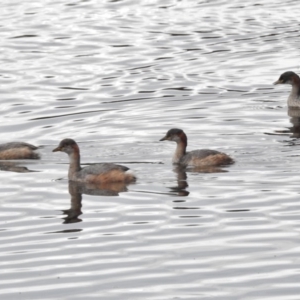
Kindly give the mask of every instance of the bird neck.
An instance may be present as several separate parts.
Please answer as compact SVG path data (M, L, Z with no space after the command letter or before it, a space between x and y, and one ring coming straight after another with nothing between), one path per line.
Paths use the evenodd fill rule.
M77 146L71 154L69 154L69 163L70 161L69 168L69 176L68 176L71 181L72 178L76 173L77 172L81 170L80 161L80 154L79 149Z
M300 105L300 80L299 76L295 75L297 76L293 76L292 81L292 89L288 98L288 100L287 102L289 107L299 107Z
M177 142L177 146L173 157L173 162L174 164L179 163L182 157L186 154L187 142L187 138L185 134L183 132L180 136L180 140Z
M294 98L299 98L300 94L300 80L299 76L294 76L293 78L292 87L291 96L292 94Z

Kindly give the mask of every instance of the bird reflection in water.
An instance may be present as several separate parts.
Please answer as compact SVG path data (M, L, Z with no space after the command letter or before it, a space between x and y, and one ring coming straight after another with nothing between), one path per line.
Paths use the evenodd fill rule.
M290 123L293 125L290 127L287 128L289 129L281 130L276 130L275 133L277 135L288 135L292 138L300 138L300 108L298 107L288 107L288 115L290 118Z
M127 188L126 184L121 182L114 183L96 184L92 184L70 181L69 182L69 193L71 197L71 205L69 209L61 211L67 216L63 218L64 224L81 222L83 220L78 217L82 214L82 194L92 195L97 196L118 196L120 192L126 192Z
M186 169L187 168L178 166L173 169L173 170L177 175L177 186L171 187L169 187L171 192L176 194L179 196L188 196L189 194L189 192L185 189L188 187L187 178Z
M173 170L177 175L177 186L169 187L173 195L174 193L179 196L188 196L190 192L186 190L188 187L187 176L187 172L190 173L212 173L229 172L219 167L189 167L189 168L181 166L176 166Z
M300 136L300 108L298 107L288 107L288 116L290 117L290 121L292 125L292 127L289 127L290 133L291 133L291 137L295 138L299 138Z
M38 171L31 170L24 166L18 165L22 162L3 161L0 161L0 171L5 171L21 173L36 172Z

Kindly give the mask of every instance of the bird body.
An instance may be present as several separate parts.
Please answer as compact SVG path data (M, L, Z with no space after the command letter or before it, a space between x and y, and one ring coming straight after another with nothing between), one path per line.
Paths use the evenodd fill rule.
M68 176L69 180L90 183L98 183L121 182L129 183L136 180L136 178L129 169L125 166L115 164L111 163L103 163L91 165L86 167L82 168L80 164L80 152L79 148L77 144L74 140L70 139L63 139L57 148L53 149L53 152L60 151L67 153L69 157L70 162Z
M183 166L203 167L206 166L217 166L229 164L233 163L235 161L231 157L224 153L214 150L204 149L198 150L194 150L186 153L187 143L187 137L183 130L175 128L169 130L165 136L160 141L168 140L176 142L177 146L172 160L173 164L177 164Z
M0 144L0 160L5 160L26 159L39 159L40 155L36 152L34 151L38 149L39 148L35 146L24 142L8 142L10 143Z

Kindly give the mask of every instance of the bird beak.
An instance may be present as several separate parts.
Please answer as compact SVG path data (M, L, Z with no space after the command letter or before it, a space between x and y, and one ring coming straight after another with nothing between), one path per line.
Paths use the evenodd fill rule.
M284 83L282 81L278 79L278 80L273 83L275 85Z
M52 150L52 152L55 152L62 151L62 148L58 146L58 147Z
M164 137L158 141L163 141L168 139L166 135L165 137Z

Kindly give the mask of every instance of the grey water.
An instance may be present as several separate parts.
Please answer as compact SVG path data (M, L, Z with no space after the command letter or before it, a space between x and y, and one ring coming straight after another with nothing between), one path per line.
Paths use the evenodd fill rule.
M7 300L141 299L154 300L188 299L298 300L300 292L300 191L299 178L300 160L299 123L300 113L288 111L286 101L291 87L271 85L285 71L292 70L299 73L299 1L283 1L163 0L104 0L57 0L27 1L3 0L0 4L0 132L1 142L22 141L41 146L42 159L37 161L0 162L0 298ZM126 186L114 186L100 190L69 184L67 177L68 160L66 154L50 152L64 138L73 138L79 143L83 163L116 162L130 167L138 177L137 183ZM171 159L176 144L158 141L172 127L182 128L188 136L190 149L210 148L226 152L237 160L234 165L212 172L181 171L172 166Z

